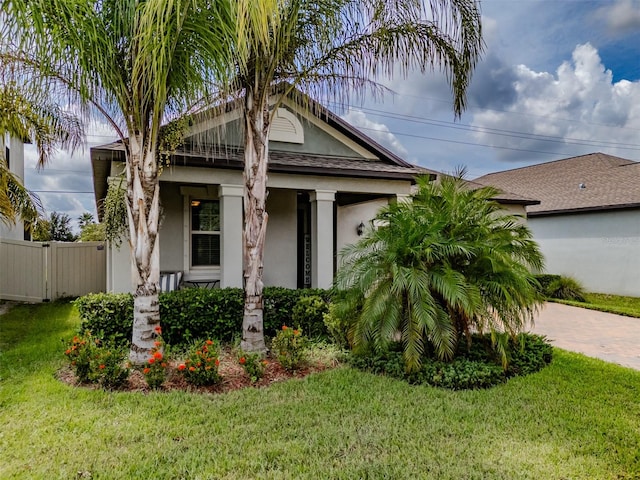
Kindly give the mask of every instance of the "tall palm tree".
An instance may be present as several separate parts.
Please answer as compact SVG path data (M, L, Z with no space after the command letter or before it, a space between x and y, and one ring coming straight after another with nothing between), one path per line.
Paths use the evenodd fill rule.
M84 134L82 126L76 117L65 112L56 105L52 105L47 97L30 86L18 84L15 80L4 78L0 81L0 218L6 225L14 225L18 217L27 222L34 222L42 210L39 198L25 188L20 179L10 171L5 154L5 140L8 135L25 141L29 140L35 143L38 153L38 165L43 166L50 158L57 147L63 147L73 151L82 143Z
M380 94L383 90L375 79L395 73L406 75L413 67L422 70L439 68L445 72L452 89L455 113L459 115L465 106L465 93L473 69L482 49L480 14L476 0L431 0L426 4L421 0L238 0L234 2L236 31L234 48L238 74L223 92L228 93L240 92L243 98L244 118L244 214L244 262L245 296L242 348L249 351L264 350L262 307L262 278L264 245L268 216L266 210L269 128L279 103L299 89L313 97L324 96L346 103L350 93L362 94L369 90Z
M158 299L159 281L159 172L158 149L161 124L186 113L207 94L207 87L224 76L229 64L228 43L220 40L229 37L229 2L208 0L36 0L6 0L1 6L6 34L2 38L2 60L22 67L22 75L47 79L64 92L66 98L80 103L88 113L103 115L122 141L126 160L128 235L131 256L134 293L134 324L130 358L135 363L143 363L152 349L160 319Z
M384 208L377 217L378 228L369 230L359 242L342 250L343 262L336 276L336 287L347 292L344 307L348 309L359 302L362 306L349 335L356 346L370 345L380 349L400 336L404 346L404 356L408 369L419 368L424 351L432 351L440 359L451 359L460 341L470 342L472 332L490 333L497 351L507 360L508 339L523 330L542 300L531 270L543 270L543 257L528 228L521 219L502 210L500 205L491 199L499 192L487 186L473 191L460 177L446 177L437 183L420 178L418 190L410 203L401 202Z

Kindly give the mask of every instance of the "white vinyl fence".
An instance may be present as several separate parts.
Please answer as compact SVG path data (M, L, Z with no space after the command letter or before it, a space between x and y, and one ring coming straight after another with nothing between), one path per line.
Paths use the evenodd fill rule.
M0 299L29 302L51 301L63 297L76 297L92 292L104 292L106 288L106 254L104 242L86 242L76 243L54 242L34 242L0 239Z

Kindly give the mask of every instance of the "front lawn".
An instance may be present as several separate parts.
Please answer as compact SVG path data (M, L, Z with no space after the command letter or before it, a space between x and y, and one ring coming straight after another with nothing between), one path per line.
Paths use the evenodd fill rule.
M582 302L563 300L559 300L553 299L552 301L569 305L628 316L633 317L640 318L640 298L596 293L587 293L585 296L586 302Z
M259 389L251 388L226 394L206 395L181 392L133 393L111 393L67 386L53 377L64 361L60 339L71 337L80 324L76 310L70 304L58 303L18 307L0 319L0 478L50 479L61 478L156 479L331 478L538 479L640 479L640 372L558 350L552 364L537 374L516 378L491 390L452 392L371 375L345 367Z

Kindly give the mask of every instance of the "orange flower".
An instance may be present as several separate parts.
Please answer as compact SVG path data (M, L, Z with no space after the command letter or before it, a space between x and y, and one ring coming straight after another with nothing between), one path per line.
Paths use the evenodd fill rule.
M196 368L192 366L190 368L189 366L189 371L190 371L192 372L196 370Z
M211 369L211 367L210 366L206 366L205 369L206 371L207 369L207 371Z
M143 374L149 374L150 370L150 368L144 368L143 370Z
M285 325L283 325L282 328L282 330L286 330L289 328Z
M199 361L196 365L197 367L201 367L202 365L201 361L200 363Z
M243 365L246 364L246 358L244 357L240 357L239 362L239 363Z
M185 370L186 366L185 364L181 364L178 366L178 370L181 371Z
M198 350L196 351L196 355L200 356L201 354L202 356L202 351Z
M100 364L102 365L99 365L99 369L105 369L105 365L104 364Z
M261 362L264 366L268 365L269 362L265 359L266 360L262 360Z
M155 341L154 344L154 346L159 347L162 345L162 342L158 341Z
M162 332L161 326L157 325L159 326L154 327L156 328L154 329L157 334L161 334Z
M158 351L156 351L153 355L153 356L156 360L160 360L164 357L163 356L162 352Z
M71 352L70 348L69 350L68 348L65 352L66 355L69 355Z
M293 332L293 334L297 336L299 334L299 330L295 329Z
M213 341L208 339L205 343L208 345L213 345Z
M149 364L153 364L155 362L155 358L151 357L148 361Z
M162 364L161 362L161 367L164 368L168 367L167 366L167 365L164 361Z
M219 366L220 362L220 360L216 358L215 361L215 365L218 366Z

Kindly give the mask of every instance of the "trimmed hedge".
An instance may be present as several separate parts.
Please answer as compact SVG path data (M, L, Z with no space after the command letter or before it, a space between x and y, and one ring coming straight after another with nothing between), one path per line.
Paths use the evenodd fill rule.
M214 338L220 341L230 341L241 333L243 310L243 289L226 288L222 289L198 289L192 288L159 294L161 322L164 340L171 345L185 344L197 339ZM96 333L100 332L102 338L109 338L120 344L128 343L131 339L133 319L133 297L129 294L110 294L103 293L84 296L75 301L82 320L81 331L89 330ZM266 287L264 291L264 327L265 335L272 336L285 324L292 325L292 314L300 299L304 297L319 297L326 303L331 297L328 291L319 289L307 289L295 290L277 287ZM306 325L299 325L307 331L313 331L322 337L328 334L321 318L307 319Z
M466 351L466 346L460 346L455 358L448 363L431 358L425 358L419 371L406 373L401 344L392 344L387 351L377 353L353 354L350 359L351 366L373 373L382 374L404 380L411 384L423 384L455 390L488 388L504 382L511 377L530 374L538 371L551 362L552 356L552 347L543 335L521 334L511 344L511 358L507 369L503 368L498 357L490 347L491 343L490 336L475 336L470 350Z

